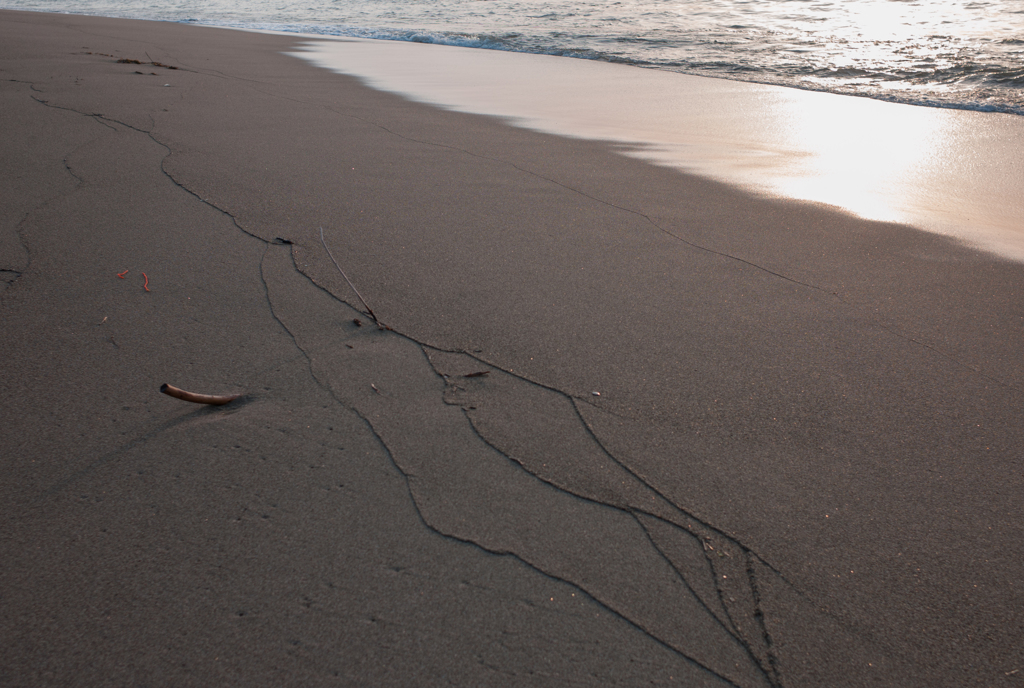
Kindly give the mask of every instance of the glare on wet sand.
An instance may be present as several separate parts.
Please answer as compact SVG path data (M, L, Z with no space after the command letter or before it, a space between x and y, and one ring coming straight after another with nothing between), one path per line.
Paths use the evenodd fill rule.
M983 249L1022 261L1024 256L1024 118L1011 115L913 106L842 95L700 77L584 60L401 42L346 39L310 42L298 56L330 69L364 78L368 85L454 110L503 117L517 125L554 134L612 142L631 155L706 176L772 196L829 204L868 219L903 223L955 237Z

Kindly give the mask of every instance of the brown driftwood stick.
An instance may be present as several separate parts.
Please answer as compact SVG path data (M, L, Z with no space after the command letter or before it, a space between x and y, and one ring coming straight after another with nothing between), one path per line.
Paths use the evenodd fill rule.
M196 403L215 405L223 405L238 398L242 394L226 395L210 395L194 393L182 390L164 382L160 388L161 392L170 396L183 400Z

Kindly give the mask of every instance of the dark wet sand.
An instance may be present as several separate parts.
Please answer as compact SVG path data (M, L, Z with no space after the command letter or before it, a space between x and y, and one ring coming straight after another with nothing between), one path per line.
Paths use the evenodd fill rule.
M1024 423L1024 268L908 228L861 221L816 206L768 201L614 154L601 145L513 129L489 118L431 110L282 55L297 39L189 26L0 11L0 352L0 685L354 685L1013 686L1024 673ZM163 382L197 392L246 394L224 408L197 407L158 393ZM387 329L376 328L320 243L319 227L336 259Z

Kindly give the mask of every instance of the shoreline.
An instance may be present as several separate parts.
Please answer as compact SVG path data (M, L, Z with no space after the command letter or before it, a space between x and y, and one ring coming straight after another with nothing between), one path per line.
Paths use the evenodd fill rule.
M345 38L333 40L320 38L305 43L296 55L320 67L362 79L367 85L445 109L502 118L510 124L541 132L608 143L639 159L705 176L767 197L821 203L869 220L901 223L947 236L1016 261L1024 261L1024 181L1009 173L1024 156L1024 119L1012 115L920 107L865 98L581 60L465 48Z
M814 77L795 78L764 73L760 77L742 76L730 71L717 72L713 69L688 67L684 64L664 61L653 55L628 57L596 48L554 44L547 47L517 44L518 34L496 36L485 29L479 33L464 25L465 33L447 23L442 27L423 17L425 24L409 27L347 24L352 17L344 14L333 17L339 24L320 16L306 16L304 21L294 14L293 21L255 21L253 17L243 22L215 18L215 12L201 19L188 15L139 16L121 15L117 18L172 22L196 26L307 35L325 39L369 39L472 48L524 54L562 56L613 64L628 65L671 73L782 87L814 92L848 95L899 104L990 113L1001 113L1024 116L1024 108L1011 96L1012 90L1001 93L998 103L991 103L992 94L984 89L960 90L958 99L948 100L942 91L919 90L912 96L913 89L903 90L887 88L885 92L861 92L857 82L845 83ZM975 65L988 74L999 73L1004 65ZM44 7L37 10L21 10L47 12L52 10ZM113 16L93 14L79 14L76 16ZM989 28L1005 30L1000 23Z
M497 119L417 104L292 58L300 39L177 24L0 11L0 95L12 135L3 139L0 217L0 321L5 350L0 395L17 401L2 411L0 589L5 590L0 679L13 684L203 684L634 685L648 681L689 686L1008 685L1024 658L1013 632L1023 621L1020 518L1024 337L1019 293L1024 267L905 226L860 220L817 205L766 198L620 154L609 145L510 127ZM162 383L201 393L245 395L221 408L197 408L158 393ZM387 329L373 328L363 298Z

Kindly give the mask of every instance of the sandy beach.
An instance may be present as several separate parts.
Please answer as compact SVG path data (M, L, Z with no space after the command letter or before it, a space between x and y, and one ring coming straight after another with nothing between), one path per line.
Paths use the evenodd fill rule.
M439 109L372 88L293 56L306 39L175 24L0 11L0 327L3 361L0 371L0 685L733 686L1015 686L1024 674L1024 423L1024 265L907 226L867 221L820 205L770 198L620 154L612 145L515 128L496 118ZM197 406L160 394L161 383L208 394L243 394L226 406Z

